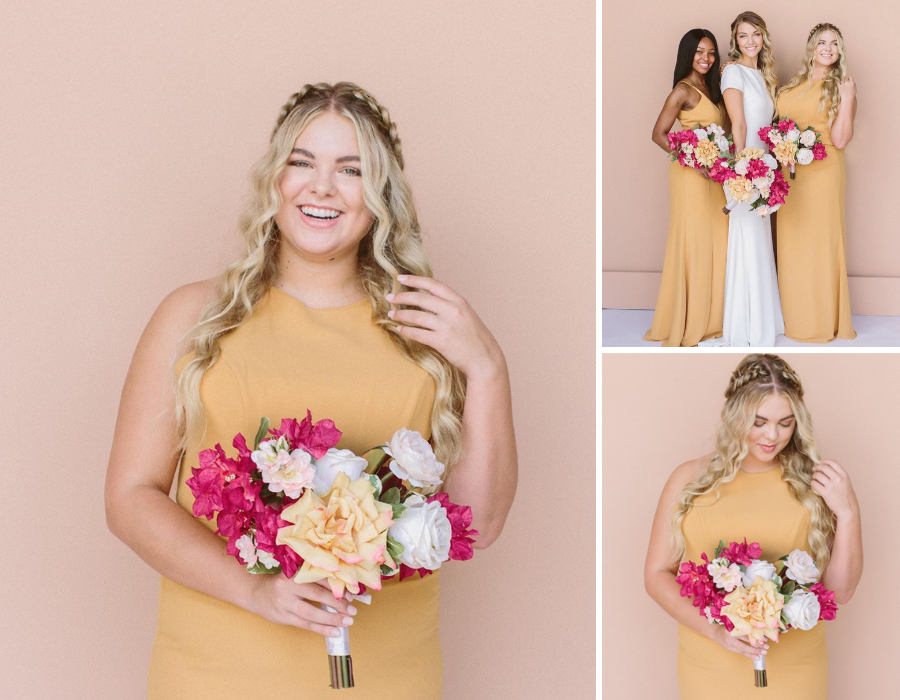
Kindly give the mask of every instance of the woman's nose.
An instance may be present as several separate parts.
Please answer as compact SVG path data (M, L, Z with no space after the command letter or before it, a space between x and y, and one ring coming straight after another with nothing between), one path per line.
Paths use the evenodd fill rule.
M325 168L316 169L315 175L310 184L313 192L320 195L329 194L334 191L334 186L331 172Z

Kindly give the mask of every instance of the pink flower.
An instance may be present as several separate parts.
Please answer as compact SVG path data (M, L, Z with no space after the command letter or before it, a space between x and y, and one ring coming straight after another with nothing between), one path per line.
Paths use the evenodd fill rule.
M438 501L446 511L452 528L452 532L449 558L453 560L464 561L472 558L474 538L479 534L477 530L467 529L473 520L470 506L461 506L450 502L448 493L440 492L428 498L427 502Z
M815 594L820 604L820 611L819 620L835 620L838 607L835 603L835 596L834 592L826 589L822 583L816 583L808 589Z
M287 438L291 445L292 449L303 449L319 460L328 450L338 444L342 434L331 419L323 419L313 425L311 412L308 408L306 417L299 423L294 419L283 419L280 429L270 429L270 433L277 438L283 435Z
M778 130L785 134L790 131L796 127L795 121L788 119L784 119L778 122Z
M769 171L769 169L765 162L759 159L749 161L747 175L748 179L753 179L766 177Z
M232 461L227 458L220 444L216 444L215 448L201 451L198 456L200 468L192 468L192 477L186 482L195 498L192 508L195 517L205 517L211 521L215 512L222 509L222 492L228 476L232 474Z
M716 162L710 169L710 178L719 184L724 184L725 181L736 177L736 173L728 167L728 161L724 158L716 161Z
M415 575L417 572L421 578L434 572L426 568L414 569L402 563L400 564L399 579L401 581ZM386 579L391 577L382 577Z
M765 144L771 148L773 145L769 139L768 135L770 130L771 130L771 126L764 126L758 130L758 136Z
M731 562L741 564L748 566L751 564L753 559L759 559L762 553L760 545L756 543L747 544L746 537L742 544L733 541L728 548L722 552L720 556L727 559ZM776 181L780 174L776 172Z
M824 160L827 156L827 151L825 146L820 142L814 144L812 148L813 156L815 160Z

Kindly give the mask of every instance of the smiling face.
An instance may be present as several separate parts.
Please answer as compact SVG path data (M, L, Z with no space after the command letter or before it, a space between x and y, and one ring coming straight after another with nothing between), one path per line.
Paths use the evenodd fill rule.
M826 30L819 35L814 48L814 62L820 66L827 68L834 64L840 57L840 48L836 34L831 30Z
M359 149L354 126L348 118L333 112L326 112L316 117L307 125L296 139L286 167L279 181L282 203L274 218L281 235L281 243L305 259L328 260L357 254L359 245L371 226L373 217L364 204L363 185Z
M765 463L772 462L783 449L788 445L796 427L796 421L790 401L782 393L771 393L760 404L756 411L754 423L746 437L749 461Z
M762 49L763 43L763 39L762 32L750 23L746 22L741 22L736 29L736 42L743 56L749 58L756 58Z
M693 70L703 75L708 72L715 62L716 57L715 48L711 39L704 37L699 43L695 52L692 66Z

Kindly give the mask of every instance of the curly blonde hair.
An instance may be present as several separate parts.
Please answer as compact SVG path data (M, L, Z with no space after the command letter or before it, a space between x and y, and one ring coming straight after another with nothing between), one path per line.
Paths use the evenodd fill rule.
M815 50L818 40L825 31L833 31L836 37L839 51L839 59L832 64L823 80L822 88L822 95L819 105L819 112L827 112L828 124L832 124L837 114L841 99L838 85L847 77L846 57L842 35L840 31L835 25L828 23L819 23L810 32L807 40L806 51L800 70L778 92L779 96L784 92L810 80L815 64Z
M743 23L748 23L760 32L762 36L763 45L758 55L758 65L770 96L774 104L776 97L776 91L778 79L775 70L775 61L771 39L764 20L757 14L749 11L740 13L731 24L731 33L729 51L729 57L736 61L741 58L741 52L737 42L737 33L739 25Z
M685 516L691 511L698 496L715 493L720 486L734 479L748 451L746 437L754 423L757 409L761 402L772 394L781 394L790 402L797 425L788 444L776 458L792 496L810 512L809 547L818 567L824 571L830 558L835 528L834 516L821 497L812 490L813 467L820 462L813 435L812 422L803 399L803 388L797 375L781 357L769 354L752 354L745 357L734 372L725 394L726 401L721 414L721 424L717 434L716 451L702 475L683 489L676 499L671 525L673 544L673 561L680 561L686 551L682 524Z
M216 299L204 308L199 321L185 336L193 342L193 355L178 376L176 388L176 425L180 451L199 446L206 432L206 419L200 396L201 378L220 356L219 339L247 321L276 278L280 234L274 217L282 203L279 182L297 137L315 117L331 111L352 121L359 145L365 205L374 217L373 225L359 246L358 276L371 304L373 321L386 331L401 353L429 373L435 381L435 396L431 419L432 442L437 457L449 466L461 456L461 419L465 398L465 376L436 350L401 336L387 314L391 307L384 296L408 289L397 282L398 274L433 276L423 245L410 187L405 177L401 143L388 111L360 86L348 82L307 84L284 104L275 123L268 149L251 172L251 199L239 219L244 253L223 272Z

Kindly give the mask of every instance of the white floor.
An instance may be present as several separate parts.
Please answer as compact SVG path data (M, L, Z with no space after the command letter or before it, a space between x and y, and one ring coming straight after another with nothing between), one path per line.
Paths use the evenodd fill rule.
M827 344L797 342L784 336L779 336L775 343L775 347L849 347L854 348L877 347L900 347L900 317L888 316L864 316L860 315L851 317L858 337L854 340L837 339ZM642 339L652 323L653 310L602 309L602 347L662 347L662 342L649 342Z

